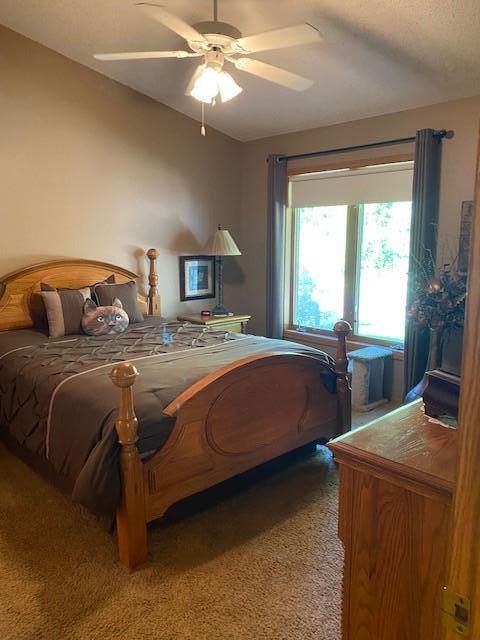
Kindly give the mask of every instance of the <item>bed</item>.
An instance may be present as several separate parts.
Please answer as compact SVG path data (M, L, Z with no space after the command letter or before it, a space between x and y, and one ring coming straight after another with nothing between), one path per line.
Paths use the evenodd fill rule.
M330 439L350 429L350 392L347 375L346 339L351 327L341 320L334 327L338 339L336 360L319 351L294 343L247 335L229 334L183 323L166 321L159 316L155 249L147 251L150 266L148 294L138 298L147 316L144 322L132 326L122 337L70 336L53 340L33 327L33 301L42 281L54 287L79 288L114 275L118 284L139 278L136 274L115 265L89 260L55 260L17 271L0 279L0 436L15 453L102 518L115 516L120 562L131 570L147 560L147 523L158 518L174 503L278 456L312 442Z

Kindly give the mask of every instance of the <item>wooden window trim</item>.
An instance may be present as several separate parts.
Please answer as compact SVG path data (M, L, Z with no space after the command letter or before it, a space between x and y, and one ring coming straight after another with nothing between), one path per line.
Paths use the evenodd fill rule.
M288 168L288 176L292 176L327 171L343 169L359 169L368 166L414 161L414 153L404 153L402 154L393 154L388 156L376 157L354 160L339 160L330 163L314 164L305 166L293 167Z
M297 213L295 208L291 208L290 221L290 243L288 244L289 254L289 276L290 286L288 294L289 306L288 311L285 317L288 318L288 323L286 329L293 325L293 320L295 316L295 294L298 275L295 260L295 258L298 252L298 242L299 242L297 230Z
M319 347L334 347L336 338L333 332L311 329L309 327L308 331L299 331L294 328L289 328L284 331L284 338L291 341L304 343ZM402 344L390 341L386 341L372 338L365 338L362 336L350 335L347 341L348 350L352 350L372 345L381 346L392 349L393 353L393 359L403 361L404 359L404 350L395 347Z
M357 271L358 251L359 226L359 210L358 205L349 205L347 212L347 226L346 235L345 258L344 302L343 316L351 325L354 330L356 330L356 314L358 275Z

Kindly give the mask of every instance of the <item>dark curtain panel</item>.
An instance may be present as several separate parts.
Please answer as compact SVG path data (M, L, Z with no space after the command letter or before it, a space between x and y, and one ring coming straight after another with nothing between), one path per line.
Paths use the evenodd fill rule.
M442 137L434 135L432 128L417 131L416 138L413 184L412 213L409 271L407 299L407 314L412 301L416 285L421 279L422 273L429 273L436 260L437 231ZM427 366L430 338L428 329L419 329L409 320L407 315L405 342L405 358L404 362L405 384L405 393L409 392L422 380Z
M285 236L285 230L287 198L287 160L281 160L279 155L272 154L268 156L267 209L267 289L266 312L266 336L273 338L283 338L284 320L284 300Z

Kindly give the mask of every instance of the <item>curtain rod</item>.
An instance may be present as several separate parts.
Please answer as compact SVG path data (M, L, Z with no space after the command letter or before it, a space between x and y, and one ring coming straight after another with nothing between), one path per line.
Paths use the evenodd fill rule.
M387 146L410 143L415 142L417 136L412 136L410 137L402 138L378 142L339 148L335 148L331 149L299 154L289 155L282 155L278 157L278 161L287 161L315 157L325 155L373 148ZM455 132L443 129L434 131L433 135L441 139L445 137L448 139L453 137L454 133Z

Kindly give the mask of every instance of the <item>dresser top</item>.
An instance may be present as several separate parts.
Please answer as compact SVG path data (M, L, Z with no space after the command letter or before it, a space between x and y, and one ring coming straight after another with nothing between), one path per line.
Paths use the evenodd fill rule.
M339 462L367 471L371 470L375 475L398 480L425 486L448 497L452 495L457 451L457 431L435 422L423 413L423 402L419 400L408 405L403 406L363 427L343 435L328 444Z

